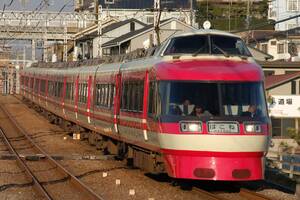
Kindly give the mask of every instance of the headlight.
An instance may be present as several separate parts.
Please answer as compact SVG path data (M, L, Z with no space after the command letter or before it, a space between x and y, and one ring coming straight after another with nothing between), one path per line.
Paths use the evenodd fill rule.
M261 133L262 131L261 125L259 124L253 124L249 123L251 124L246 124L244 125L245 129L246 132L251 133Z
M180 122L180 128L181 132L202 132L202 123L200 122Z

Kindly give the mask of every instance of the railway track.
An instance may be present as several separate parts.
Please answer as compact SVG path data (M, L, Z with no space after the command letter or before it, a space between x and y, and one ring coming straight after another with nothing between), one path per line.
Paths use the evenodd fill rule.
M239 193L240 196L246 198L248 200L272 200L272 199L266 196L252 191L242 188Z
M9 139L8 135L9 130L0 129L0 133L3 139L9 150L16 158L18 164L24 171L28 177L31 181L34 187L39 193L43 198L51 200L56 199L61 199L65 197L57 195L57 191L51 191L47 185L49 185L49 181L45 181L48 179L53 179L53 177L57 177L58 173L62 178L58 182L62 181L67 182L71 185L63 189L69 188L73 188L73 192L69 192L68 195L73 194L74 198L69 196L70 199L82 199L78 196L83 196L83 199L99 200L103 200L105 199L94 192L87 186L69 171L58 162L55 160L34 141L33 140L26 131L14 118L5 108L3 105L0 105L0 109L7 117L7 118L16 131L26 139L34 151L38 155L42 155L42 159L33 162L27 161L21 158L17 148L14 147L13 142ZM34 169L33 165L44 165L46 164L52 166L52 170L48 170L46 175L39 173ZM67 191L61 191L60 194L68 193ZM54 185L56 181L52 181Z
M272 200L272 199L264 195L242 188L241 188L239 193L235 194L238 196L236 197L241 197L242 199L251 200ZM201 196L208 200L229 200L229 199L213 193L209 192L206 191L199 188L195 188L194 186L193 191L198 193Z

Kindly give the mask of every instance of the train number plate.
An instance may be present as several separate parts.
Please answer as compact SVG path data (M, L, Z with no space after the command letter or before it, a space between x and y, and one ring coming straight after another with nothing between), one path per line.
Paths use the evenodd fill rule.
M211 133L237 133L239 132L238 123L234 122L208 122L208 132Z

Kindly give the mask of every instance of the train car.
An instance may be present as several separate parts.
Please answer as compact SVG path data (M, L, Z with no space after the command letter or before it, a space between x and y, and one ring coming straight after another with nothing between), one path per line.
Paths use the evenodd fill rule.
M38 105L42 110L59 119L60 123L67 123L72 129L80 131L83 137L88 139L90 143L105 152L115 154L119 157L132 161L133 165L154 173L166 172L172 177L182 179L237 181L259 180L264 178L264 157L267 151L270 133L270 120L267 113L262 70L255 62L243 41L235 35L215 30L200 30L198 31L174 35L158 47L152 55L137 59L109 63L103 61L99 64L91 64L73 68L68 63L60 64L52 64L52 69L43 64L21 71L21 95ZM35 101L34 97L39 97L39 101Z

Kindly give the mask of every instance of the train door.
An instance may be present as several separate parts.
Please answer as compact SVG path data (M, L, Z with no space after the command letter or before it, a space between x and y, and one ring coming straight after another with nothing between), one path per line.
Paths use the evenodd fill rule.
M144 94L148 92L145 86L147 83L147 74L145 71L131 72L126 71L122 73L120 88L121 88L120 97L121 102L120 103L120 111L118 117L119 122L118 123L119 135L137 143L141 143L148 139L146 134L144 134L145 127L146 123L145 119L144 110L147 106L145 108Z
M94 123L95 127L103 132L108 133L114 132L113 131L114 118L115 106L115 97L114 99L116 85L115 80L114 73L105 73L97 71L94 80L94 84L93 89L94 87L93 98L93 103L92 103Z
M120 101L121 93L121 74L119 73L115 75L114 74L113 78L115 81L115 83L113 93L113 110L112 114L113 120L113 133L119 134L119 121L120 109L120 105L121 99Z

